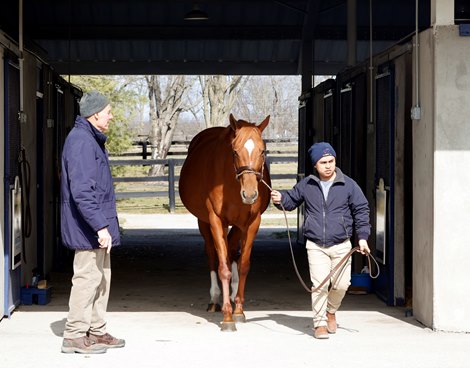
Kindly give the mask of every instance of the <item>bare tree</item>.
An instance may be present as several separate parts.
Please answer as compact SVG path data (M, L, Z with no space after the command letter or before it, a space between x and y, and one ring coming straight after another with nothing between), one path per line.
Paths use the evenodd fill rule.
M186 81L185 76L181 75L175 76L165 76L149 75L145 77L148 87L149 109L149 113L151 128L149 139L152 147L152 159L165 159L170 148L177 121L180 114L183 110L183 98L190 85ZM162 171L163 165L153 165L149 171L149 176L159 175Z
M265 133L265 138L273 138L294 137L297 135L298 97L300 93L300 78L297 76L259 76L251 78L240 93L235 105L233 109L235 114L240 116L249 121L258 121L267 115L271 116L271 122Z
M211 76L199 76L199 80L201 87L204 120L206 128L228 124L228 118L237 98L239 92L249 78L246 76L235 76L213 75Z

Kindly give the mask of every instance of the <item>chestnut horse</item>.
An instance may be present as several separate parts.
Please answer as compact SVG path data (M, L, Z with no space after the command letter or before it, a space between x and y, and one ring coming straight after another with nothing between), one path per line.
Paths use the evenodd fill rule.
M245 285L250 266L250 259L253 242L260 226L261 216L269 204L270 192L267 186L259 182L262 180L271 185L265 159L265 143L260 135L269 123L269 115L258 125L241 120L237 120L230 114L230 125L226 127L214 127L203 130L194 137L190 144L187 157L181 170L179 182L179 194L184 205L198 220L199 229L204 241L210 269L211 283L211 301L208 310L215 311L220 292L215 271L218 263L218 273L222 286L223 303L222 310L223 314L222 331L236 331L235 322L245 322L243 306L245 299ZM232 309L231 298L235 305L235 310ZM230 282L233 291L230 296Z

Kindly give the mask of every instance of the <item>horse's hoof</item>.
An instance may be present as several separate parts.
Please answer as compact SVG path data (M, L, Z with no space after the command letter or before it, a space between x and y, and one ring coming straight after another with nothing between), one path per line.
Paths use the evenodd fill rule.
M221 310L221 306L219 304L213 303L209 303L207 309L208 312L212 313L216 312L220 312Z
M236 323L244 323L246 322L246 318L244 314L242 313L240 314L233 314L233 318Z
M221 331L226 332L233 332L237 331L235 322L222 322L221 325Z

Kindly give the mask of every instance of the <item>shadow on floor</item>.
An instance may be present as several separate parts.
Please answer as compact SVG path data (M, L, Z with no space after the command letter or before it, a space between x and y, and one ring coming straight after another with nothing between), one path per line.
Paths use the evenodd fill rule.
M125 231L122 245L112 250L112 285L108 311L113 312L131 311L136 312L186 312L218 325L222 317L220 313L213 314L206 312L209 296L209 273L202 240L197 229L179 229L157 230L146 229ZM294 271L288 240L282 230L274 229L261 229L253 247L250 272L247 280L245 311L269 311L268 319L306 333L311 330L311 317L294 317L282 311L310 311L310 296L302 287ZM21 310L44 310L67 311L70 288L71 259L66 271L51 274L51 283L53 287L52 301L47 305L20 306ZM376 310L414 324L414 319L406 317L403 309L388 307L373 294L366 295L346 295L341 310ZM304 280L308 285L308 269L304 247L296 243L294 237L293 249L298 269ZM64 324L63 320L55 322L51 328L55 334L61 335Z

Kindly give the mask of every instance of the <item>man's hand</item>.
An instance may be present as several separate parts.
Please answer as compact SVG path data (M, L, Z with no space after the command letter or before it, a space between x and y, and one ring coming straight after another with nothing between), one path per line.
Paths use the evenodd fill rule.
M280 192L276 190L272 190L271 193L271 198L273 203L275 204L279 204L281 202L282 196Z
M103 249L103 248L107 248L107 253L110 253L112 246L112 238L109 232L107 227L102 229L97 232L98 236L99 247Z
M370 254L370 249L366 240L365 239L361 239L360 241L359 239L359 244L360 250L358 251L362 254L367 255L365 254Z

